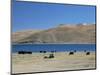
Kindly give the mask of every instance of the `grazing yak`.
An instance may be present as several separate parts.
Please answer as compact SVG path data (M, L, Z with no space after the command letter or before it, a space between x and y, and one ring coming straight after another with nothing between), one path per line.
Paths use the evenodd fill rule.
M46 56L44 56L44 58L49 58Z
M43 51L43 53L46 53L46 51Z
M86 52L86 55L90 55L90 52Z
M46 51L40 51L40 53L46 53Z
M50 58L54 58L54 54L50 54L49 57Z
M85 50L83 51L87 54L85 55L90 55L90 52Z
M44 56L44 58L54 58L54 54L50 54L49 56Z
M18 54L32 54L32 52L28 51L18 51Z
M69 55L74 55L74 52L69 52Z
M43 51L40 51L41 54Z

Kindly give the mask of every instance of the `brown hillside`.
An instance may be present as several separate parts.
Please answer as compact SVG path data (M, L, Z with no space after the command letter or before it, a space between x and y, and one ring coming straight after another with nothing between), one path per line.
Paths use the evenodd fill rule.
M76 25L72 26L66 25L62 25L64 26L59 26L55 28L50 29L38 32L39 33L32 33L28 36L27 37L23 37L23 39L15 41L18 43L95 43L95 25ZM13 35L13 37L17 37L15 36Z

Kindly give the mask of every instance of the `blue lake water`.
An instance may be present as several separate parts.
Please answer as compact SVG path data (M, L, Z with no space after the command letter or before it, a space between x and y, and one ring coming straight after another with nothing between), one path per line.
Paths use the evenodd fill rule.
M16 45L12 45L12 52L14 53L15 52L22 51L26 51L39 52L40 50L44 50L49 52L50 51L56 50L57 52L64 51L74 51L72 50L83 51L85 50L90 51L95 51L96 49L96 44L18 44Z

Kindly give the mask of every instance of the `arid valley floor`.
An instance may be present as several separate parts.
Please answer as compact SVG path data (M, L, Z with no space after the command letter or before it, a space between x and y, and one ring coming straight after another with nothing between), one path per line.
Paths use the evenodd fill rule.
M53 71L68 70L72 70L87 69L95 69L95 63L96 65L95 60L95 52L91 52L91 54L89 55L87 55L83 52L78 52L72 55L69 55L68 52L58 52L54 53L54 55L55 57L50 59L48 58L44 58L44 57L49 55L51 53L49 52L44 54L42 53L37 53L27 54L23 55L15 53L12 54L12 73L16 74L17 73L23 73L34 72L38 72Z

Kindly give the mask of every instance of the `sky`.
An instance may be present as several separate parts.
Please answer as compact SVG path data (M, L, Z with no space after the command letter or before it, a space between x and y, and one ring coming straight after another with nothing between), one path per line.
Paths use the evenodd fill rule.
M64 4L43 3L33 2L32 2L16 1L14 0L12 3L12 31L14 32L24 30L40 30L52 28L58 26L60 24L73 24L84 23L88 23L95 24L95 6L78 5Z

